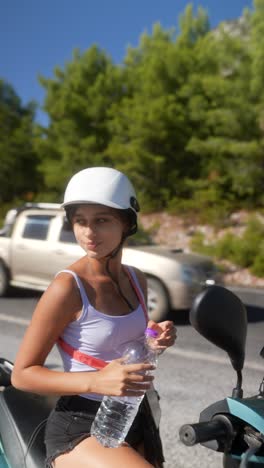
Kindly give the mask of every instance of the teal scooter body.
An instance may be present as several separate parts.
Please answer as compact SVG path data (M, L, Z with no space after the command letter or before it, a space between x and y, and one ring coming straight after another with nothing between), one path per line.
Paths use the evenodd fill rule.
M242 421L249 426L254 428L257 431L264 436L264 399L260 397L255 397L240 399L236 399L229 397L231 398L227 398L227 403L230 410L230 414ZM248 461L263 465L264 467L264 450L263 448L256 454L251 456ZM240 459L241 457L236 454L231 452L233 458Z
M230 414L242 420L251 426L252 426L261 433L264 434L264 399L259 397L255 397L239 399L235 399L230 397L226 399L228 406L230 409Z
M237 398L229 397L212 404L201 412L199 422L202 423L209 421L215 420L222 417L231 422L234 429L234 434L239 433L240 437L234 436L233 438L230 433L228 445L224 439L214 440L210 440L200 443L205 447L215 451L224 452L228 449L228 456L236 460L241 460L242 456L246 449L246 443L241 435L245 433L248 427L264 437L264 398L259 395L248 398ZM264 446L262 446L258 452L250 457L249 462L255 464L256 468L264 467Z
M4 454L3 448L0 440L0 468L10 468L9 464L7 462L6 458Z

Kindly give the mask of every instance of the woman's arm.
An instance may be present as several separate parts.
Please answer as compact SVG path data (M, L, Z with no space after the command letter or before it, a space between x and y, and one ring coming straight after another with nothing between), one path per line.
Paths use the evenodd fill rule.
M72 277L65 274L61 274L54 280L39 301L33 314L31 322L27 329L17 354L12 375L12 384L22 390L43 393L61 393L62 390L68 393L74 393L74 389L81 386L81 381L79 373L73 374L70 379L65 373L57 371L52 371L44 367L45 360L65 327L75 318L75 314L81 309L81 302L78 290Z
M78 290L73 278L68 275L61 274L51 284L40 300L33 314L32 320L24 336L16 358L12 378L12 384L21 390L44 394L58 394L68 395L84 393L93 393L118 395L130 395L133 388L138 395L142 395L142 389L149 387L151 379L147 376L135 374L139 371L150 369L148 364L122 365L120 360L115 360L101 371L93 372L68 372L51 370L43 366L49 353L63 331L70 321L75 320L80 312L82 305Z

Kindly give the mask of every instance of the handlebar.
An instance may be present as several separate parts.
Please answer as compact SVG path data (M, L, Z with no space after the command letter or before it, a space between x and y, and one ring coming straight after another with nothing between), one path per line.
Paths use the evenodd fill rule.
M202 422L191 424L186 424L181 427L179 432L180 440L187 446L192 446L199 443L203 443L214 440L225 440L229 437L232 430L232 426L230 420L227 418L222 416L218 418L217 416L210 421Z

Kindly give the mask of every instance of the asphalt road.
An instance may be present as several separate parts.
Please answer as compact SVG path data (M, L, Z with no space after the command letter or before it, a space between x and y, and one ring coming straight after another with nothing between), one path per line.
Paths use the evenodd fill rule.
M175 346L168 350L160 357L156 380L156 386L160 393L162 410L161 431L166 461L165 468L218 468L222 467L221 454L210 451L200 446L189 448L185 447L179 440L178 433L179 427L183 424L197 421L201 410L213 402L230 395L236 382L236 378L225 353L209 343L203 338L189 325L187 312L177 314L175 322L178 330L178 338ZM21 291L14 297L0 299L0 355L12 360L14 359L21 339L31 316L39 295ZM244 395L256 394L263 375L264 363L259 356L259 352L264 343L264 311L260 306L248 307L249 321L247 343L247 349L244 373ZM55 367L60 365L58 354L54 349L47 360L47 366Z
M252 307L263 308L264 308L264 290L261 288L250 288L235 286L229 286L229 289L235 293L242 301L243 303Z

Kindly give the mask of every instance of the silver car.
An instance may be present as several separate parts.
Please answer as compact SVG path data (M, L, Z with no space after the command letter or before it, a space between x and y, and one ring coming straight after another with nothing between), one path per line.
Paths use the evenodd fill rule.
M47 287L57 271L66 267L85 254L76 242L71 229L65 219L64 211L56 204L44 204L40 203L25 206L21 209L15 209L8 213L7 221L0 233L0 295L4 295L10 285L17 287L26 288L44 291ZM208 257L191 253L185 253L180 250L152 244L149 242L146 246L146 240L136 243L136 237L128 241L123 250L122 262L140 269L146 274L148 283L148 308L150 318L156 321L161 321L166 317L169 310L189 309L195 296L206 286L221 282L220 275L212 260Z

